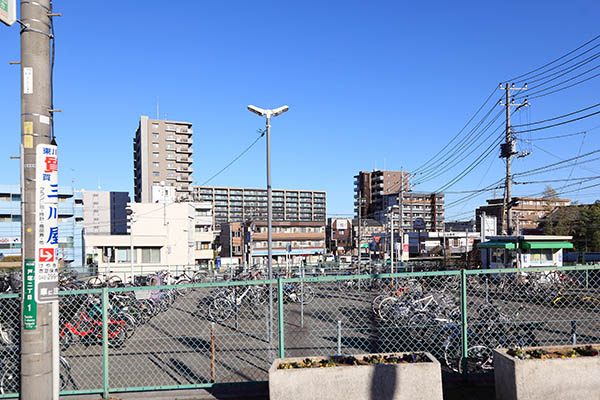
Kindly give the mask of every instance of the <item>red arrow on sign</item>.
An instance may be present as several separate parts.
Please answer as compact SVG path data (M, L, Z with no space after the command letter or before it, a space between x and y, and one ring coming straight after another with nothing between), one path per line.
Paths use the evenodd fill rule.
M40 248L39 251L39 261L42 262L54 262L54 258L55 253L53 248Z

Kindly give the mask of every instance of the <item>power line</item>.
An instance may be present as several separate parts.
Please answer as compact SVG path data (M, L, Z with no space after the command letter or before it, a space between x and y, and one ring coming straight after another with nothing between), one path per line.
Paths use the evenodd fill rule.
M563 125L574 122L594 116L598 114L600 114L600 111L599 111L569 120L553 124L541 127L524 130L521 130L514 133L521 133L532 132L547 129L553 128L554 127Z
M597 107L600 106L600 102L591 106L581 109L565 114L559 116L538 121L524 124L521 124L511 125L512 128L519 127L527 126L536 125L543 123L560 119L589 110Z
M216 177L223 172L238 160L247 152L264 136L266 132L262 129L259 136L245 149L237 156L230 162L224 167L204 182L198 186L204 186Z

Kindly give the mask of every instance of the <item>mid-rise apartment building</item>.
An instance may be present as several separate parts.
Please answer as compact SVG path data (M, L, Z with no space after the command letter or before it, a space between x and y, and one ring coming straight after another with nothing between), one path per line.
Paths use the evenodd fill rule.
M192 167L193 159L191 123L187 122L152 119L142 115L133 142L134 154L134 184L135 202L151 203L151 196L152 186L164 184L175 188L177 200L191 199Z
M523 229L533 229L537 228L539 221L547 215L551 213L558 207L568 206L571 203L569 199L548 198L534 197L512 197L513 206L511 208L512 222L515 230L514 233L517 234ZM496 216L497 227L496 227L498 234L505 231L505 217L504 200L500 198L498 199L489 199L486 206L481 206L476 209L476 221L477 231L481 231L481 220L480 216L484 213L488 216Z
M327 249L330 253L343 255L350 254L353 247L352 226L352 220L347 218L328 218L326 230Z
M127 216L126 209L127 205L130 201L129 192L92 191L82 190L83 206L83 221L86 234L127 234Z
M301 263L315 263L322 260L326 251L325 240L325 222L303 221L275 221L272 226L272 245L273 263L285 264L287 258L289 262L296 264ZM232 257L237 258L240 263L266 265L268 257L268 234L266 221L249 221L245 222L235 222L231 223L231 240L229 235L230 224L226 223L221 225L221 256L229 257L229 242L233 247Z
M354 185L355 199L354 205L355 207L355 215L358 216L359 212L359 205L361 205L361 215L365 217L372 217L375 211L382 210L383 206L384 196L389 195L396 194L402 191L409 191L409 173L402 171L392 171L375 170L371 171L360 171L355 177Z
M195 202L193 203L195 210L195 233L194 237L195 243L195 250L194 254L195 264L205 266L211 264L214 258L214 245L215 235L213 230L214 222L214 218L212 210L212 204L208 202Z
M434 232L440 232L444 230L444 194L439 193L419 192L408 191L389 195L384 195L380 203L380 208L373 210L373 218L384 224L389 224L390 210L394 218L394 231L400 231L407 232L415 230L414 227L416 219L422 219L424 226L423 231Z
M251 188L215 187L193 187L193 196L195 201L210 202L213 206L215 218L215 231L221 231L221 225L230 221L267 221L267 190ZM273 221L287 221L320 222L325 223L326 217L326 191L278 189L272 189L272 199Z
M70 187L59 187L58 198L58 259L66 266L76 269L81 269L84 264L83 255L83 202L82 193L75 191ZM21 196L20 185L0 185L0 252L5 256L12 256L16 259L21 257L21 225L22 221L21 212Z

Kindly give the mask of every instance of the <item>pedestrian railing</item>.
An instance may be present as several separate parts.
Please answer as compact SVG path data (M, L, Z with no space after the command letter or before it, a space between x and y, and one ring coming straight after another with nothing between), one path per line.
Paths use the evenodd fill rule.
M315 276L254 281L215 282L170 286L107 288L61 292L60 299L61 384L63 394L100 393L108 398L110 392L195 388L206 388L223 383L253 383L267 381L269 365L275 358L373 352L428 351L437 356L448 373L485 373L493 368L491 349L498 347L594 343L600 342L600 266L577 266L494 270L461 270L384 274ZM0 385L5 397L17 397L19 352L20 300L17 294L0 295L2 354Z

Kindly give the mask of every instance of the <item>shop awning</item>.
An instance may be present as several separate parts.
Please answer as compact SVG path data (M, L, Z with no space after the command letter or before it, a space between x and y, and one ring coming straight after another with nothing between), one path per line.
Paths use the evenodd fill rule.
M531 242L525 241L520 244L523 249L554 249L573 248L573 244L569 242L563 242L565 241L557 242L546 241L538 242Z
M477 246L480 248L491 248L510 249L515 249L515 244L512 242L493 241L489 241L487 242L479 243Z

